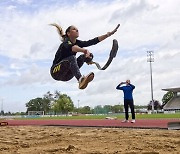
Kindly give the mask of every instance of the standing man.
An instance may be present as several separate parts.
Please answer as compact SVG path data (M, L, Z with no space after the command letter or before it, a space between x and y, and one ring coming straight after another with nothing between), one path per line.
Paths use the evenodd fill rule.
M135 86L130 83L130 80L126 80L126 82L122 82L115 88L118 90L123 90L124 96L124 102L125 116L125 120L121 121L124 122L122 123L129 122L128 119L129 118L128 109L130 106L132 116L132 120L131 123L135 123L135 118L134 105L133 94L132 96L133 91L135 88ZM121 85L125 84L127 85L123 86Z

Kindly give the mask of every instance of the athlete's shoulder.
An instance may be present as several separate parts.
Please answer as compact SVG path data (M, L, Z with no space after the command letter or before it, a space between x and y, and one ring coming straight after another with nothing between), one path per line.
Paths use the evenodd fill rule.
M76 43L75 44L79 45L80 44L84 41L77 39L76 38Z
M73 46L73 43L68 39L66 39L66 40L62 42L61 46L63 47L67 47L66 48L70 46Z

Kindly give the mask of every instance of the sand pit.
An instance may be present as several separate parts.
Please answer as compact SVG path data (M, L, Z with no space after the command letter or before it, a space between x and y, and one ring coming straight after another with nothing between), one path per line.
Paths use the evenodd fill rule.
M62 127L46 126L5 126L0 128L0 153L5 154L15 153L21 154L25 154L29 153L34 154L67 154L65 153L74 154L134 154L138 153L147 154L167 154L171 153L178 154L180 153L180 130L168 130L146 129L136 129L114 128L66 128Z

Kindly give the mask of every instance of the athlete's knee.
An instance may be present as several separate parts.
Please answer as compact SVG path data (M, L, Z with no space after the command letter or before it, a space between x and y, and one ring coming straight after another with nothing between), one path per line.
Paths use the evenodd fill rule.
M76 57L77 56L74 55L70 56L67 58L70 62L73 61L77 61Z

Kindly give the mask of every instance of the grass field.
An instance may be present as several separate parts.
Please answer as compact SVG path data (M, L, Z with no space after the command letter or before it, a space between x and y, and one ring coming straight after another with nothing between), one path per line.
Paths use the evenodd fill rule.
M66 120L71 119L69 120L76 119L93 119L91 120L96 119L105 119L107 117L117 117L119 119L124 119L124 114L120 113L122 114L116 114L100 115L84 115L68 116L55 116L45 117L35 116L29 117L29 116L25 118L26 119L45 119L43 120L52 119L62 119ZM179 118L180 120L180 113L170 114L165 114L160 113L156 114L136 114L136 119L163 119L163 118L165 119L170 118L174 119L175 118ZM22 117L23 118L17 118L19 119L25 119ZM130 113L130 117L131 119L131 115Z

